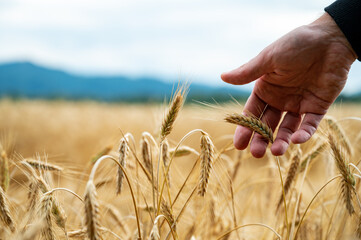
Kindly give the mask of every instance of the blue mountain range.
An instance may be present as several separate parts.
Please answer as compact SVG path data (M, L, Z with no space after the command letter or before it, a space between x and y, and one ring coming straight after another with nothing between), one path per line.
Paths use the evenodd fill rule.
M51 69L33 64L29 62L15 62L0 64L0 97L23 98L60 99L80 100L87 99L105 101L139 101L143 102L148 101L162 101L165 97L169 98L177 84L167 83L156 78L148 77L133 78L125 76L97 76L91 77L72 74L59 70ZM237 99L246 98L250 93L246 91L241 91L236 87L216 87L193 83L189 87L188 99L192 99L201 101L214 99L218 101L229 100L231 95Z

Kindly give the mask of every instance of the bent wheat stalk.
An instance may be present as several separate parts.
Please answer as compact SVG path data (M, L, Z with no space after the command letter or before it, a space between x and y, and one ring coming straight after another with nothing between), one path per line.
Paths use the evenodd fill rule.
M101 162L106 159L109 159L116 163L122 170L127 181L132 198L133 203L135 212L139 238L142 239L142 238L139 215L138 213L138 209L134 193L133 189L130 183L130 180L126 171L117 160L113 157L109 155L105 155L105 156L100 157L95 163L90 174L88 182L93 180L95 176L96 171Z

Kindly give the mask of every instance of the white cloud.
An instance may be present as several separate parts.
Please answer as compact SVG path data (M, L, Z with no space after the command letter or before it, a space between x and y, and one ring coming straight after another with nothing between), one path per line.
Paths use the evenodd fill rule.
M67 70L89 74L105 74L156 75L173 80L178 78L179 73L196 81L210 82L220 84L219 73L243 64L274 40L296 27L310 22L322 14L323 8L332 2L332 0L314 0L298 1L294 0L212 1L175 0L177 1L155 0L132 1L128 0L51 0L2 0L0 4L0 47L0 61L18 60L24 59L55 67L59 66ZM360 72L360 64L353 66L353 71ZM353 80L354 76L351 72L350 77L353 82L350 86L359 85Z

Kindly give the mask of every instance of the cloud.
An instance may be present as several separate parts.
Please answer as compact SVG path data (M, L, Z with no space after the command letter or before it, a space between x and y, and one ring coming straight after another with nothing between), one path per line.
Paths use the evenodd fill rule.
M131 1L105 0L101 1L91 0L62 1L58 0L47 1L43 0L5 0L0 3L0 44L2 48L0 55L0 61L23 59L31 60L44 65L63 68L74 72L90 74L106 74L155 75L171 80L178 79L179 74L190 78L195 81L201 81L214 84L221 84L219 77L221 72L238 66L246 62L274 40L296 27L310 22L322 14L323 8L332 2L323 0L289 1L284 0L230 1L153 0ZM359 71L359 65L352 70Z

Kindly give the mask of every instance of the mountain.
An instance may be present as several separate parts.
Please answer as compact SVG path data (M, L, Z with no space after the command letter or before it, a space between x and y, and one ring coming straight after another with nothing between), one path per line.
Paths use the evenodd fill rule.
M58 99L66 99L77 100L88 99L104 101L162 101L165 97L169 97L177 84L166 83L156 78L150 77L133 78L125 76L99 76L89 77L71 74L63 71L43 67L27 62L14 62L0 65L0 97L25 98ZM242 91L234 87L216 87L193 83L189 87L188 99L193 99L201 101L214 99L220 101L228 99L232 96L238 99L247 97L250 92Z

